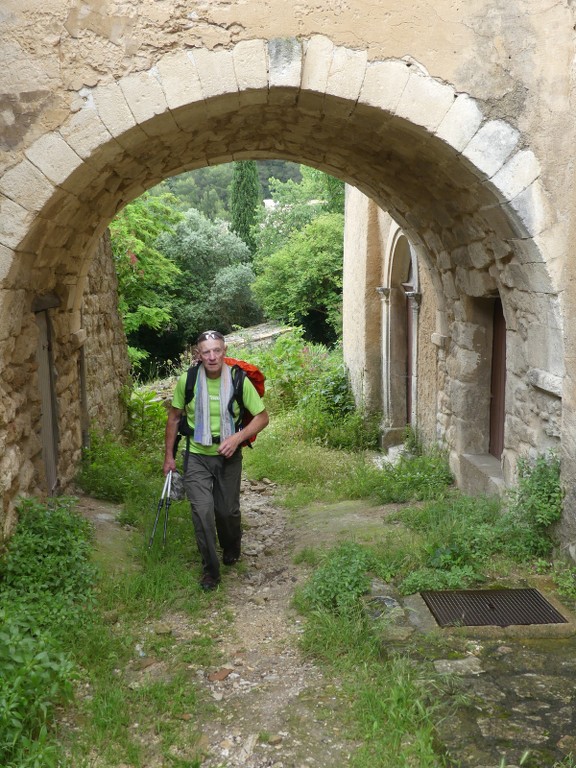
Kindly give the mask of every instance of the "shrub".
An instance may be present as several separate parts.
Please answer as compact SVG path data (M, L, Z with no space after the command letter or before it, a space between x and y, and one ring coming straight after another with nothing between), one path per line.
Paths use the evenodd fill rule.
M302 606L311 609L321 609L333 612L337 614L348 614L357 607L359 598L368 591L370 583L367 573L370 566L371 560L369 552L359 545L352 543L347 543L339 546L329 552L322 563L314 572L306 586L302 589L301 596Z
M432 451L424 455L410 456L402 456L396 464L387 464L383 467L380 487L377 491L377 495L381 503L399 503L420 500L429 500L441 498L445 495L449 486L454 482L445 455L439 451Z
M550 453L538 456L533 462L523 458L518 461L518 485L509 495L509 505L503 521L503 531L511 556L521 559L527 556L545 556L551 551L553 544L550 527L561 519L563 496L560 481L560 462L558 457Z
M71 697L74 669L70 658L60 650L63 637L75 631L89 616L85 608L92 605L96 572L90 561L92 532L88 522L74 511L75 499L62 497L45 504L33 499L22 500L18 506L19 524L0 562L0 599L5 607L0 610L0 763L8 768L50 768L62 765L59 749L48 731L55 708Z
M58 650L54 642L45 634L30 629L22 618L9 615L5 609L0 609L0 667L2 671L0 678L0 764L8 768L51 768L61 764L58 759L58 748L49 740L47 729L56 707L72 697L73 666L69 658Z
M10 541L8 551L0 562L0 594L3 600L15 606L21 606L23 613L28 616L29 625L36 623L55 632L62 631L73 622L80 611L92 601L95 578L95 569L90 560L92 532L89 523L72 509L76 499L61 497L47 505L41 503L34 499L23 499L18 506L19 522L17 529Z
M163 457L163 442L158 439L144 447L133 445L124 445L115 436L93 432L91 438L90 448L85 451L81 468L76 479L79 486L88 494L98 498L114 502L125 502L130 496L135 488L139 488L144 478L155 470L160 471Z

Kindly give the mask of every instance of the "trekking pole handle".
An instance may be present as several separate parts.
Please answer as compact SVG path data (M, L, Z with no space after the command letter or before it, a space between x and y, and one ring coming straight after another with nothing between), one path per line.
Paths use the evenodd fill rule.
M170 470L166 475L162 493L161 498L163 500L164 500L168 492L169 495L169 487L170 489L172 471Z

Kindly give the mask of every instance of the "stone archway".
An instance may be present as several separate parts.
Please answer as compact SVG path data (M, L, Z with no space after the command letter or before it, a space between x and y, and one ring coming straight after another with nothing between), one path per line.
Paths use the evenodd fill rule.
M116 210L164 178L192 168L238 159L279 157L306 163L346 180L391 213L425 261L440 298L437 331L447 351L443 371L451 407L444 412L446 440L456 467L467 431L466 417L474 398L474 381L470 376L469 317L467 298L501 291L515 355L512 376L522 394L528 391L530 371L562 376L562 351L554 334L561 325L556 292L545 262L545 233L553 223L539 179L539 164L531 150L523 148L520 133L507 122L487 117L473 98L430 76L412 60L369 60L366 51L337 46L318 34L307 39L244 40L225 50L196 49L163 54L149 70L125 74L120 80L79 89L77 109L63 120L57 129L43 134L24 149L24 158L8 169L0 182L3 228L1 234L3 291L0 312L4 334L2 366L11 370L3 389L14 415L24 416L28 426L7 434L3 461L5 513L18 493L41 485L36 435L39 421L32 361L37 336L31 319L32 297L50 291L60 297L59 376L75 381L77 340L82 331L80 306L91 253ZM71 477L79 457L78 410L72 399L59 429L64 446L59 471L64 485ZM6 340L22 336L34 342L26 354ZM518 446L509 446L505 455L511 475ZM521 404L509 417L521 419ZM522 448L536 444L536 434ZM537 327L538 344L533 342L533 328Z

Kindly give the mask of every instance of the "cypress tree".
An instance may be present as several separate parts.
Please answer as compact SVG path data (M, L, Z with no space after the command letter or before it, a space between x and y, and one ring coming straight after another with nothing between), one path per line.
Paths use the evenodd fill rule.
M252 232L252 228L256 221L258 207L261 201L261 187L255 161L239 161L234 163L231 191L231 228L246 244L253 255L256 249L256 244Z

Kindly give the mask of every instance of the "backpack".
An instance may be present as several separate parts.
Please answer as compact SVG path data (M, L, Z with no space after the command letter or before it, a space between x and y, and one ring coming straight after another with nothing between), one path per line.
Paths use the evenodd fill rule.
M258 367L245 361L232 358L224 357L224 362L231 367L233 391L228 407L232 415L235 400L239 407L239 414L235 421L236 432L245 427L253 418L252 414L245 408L243 400L243 386L245 378L248 377L258 393L262 398L265 391L265 377ZM188 370L186 382L184 410L180 418L178 434L174 447L174 456L176 456L178 446L181 436L186 436L186 453L188 455L190 436L194 434L188 423L186 409L193 396L198 372L199 362L190 366ZM251 447L256 438L256 434L242 443L242 447Z

